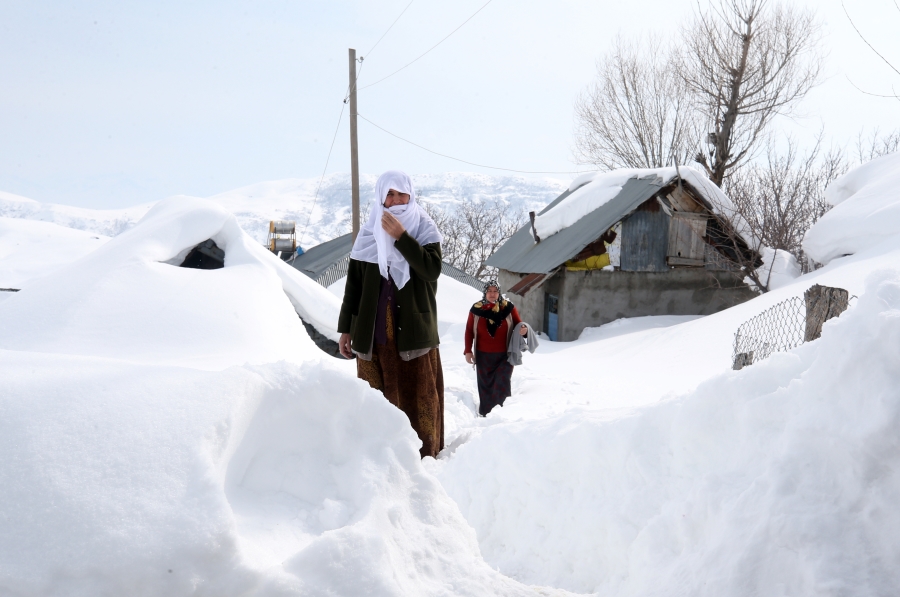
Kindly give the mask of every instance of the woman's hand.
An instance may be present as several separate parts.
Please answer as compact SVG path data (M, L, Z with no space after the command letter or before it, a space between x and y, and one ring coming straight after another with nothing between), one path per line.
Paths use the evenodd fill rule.
M465 354L465 358L467 363L471 365L474 365L474 358L473 353L469 352Z
M524 326L523 325L520 329L520 335L522 336L526 336L527 334L527 328Z
M387 211L384 211L382 217L382 226L389 236L397 241L406 230L396 217Z
M350 334L346 333L341 333L339 340L339 348L341 355L348 359L352 358Z

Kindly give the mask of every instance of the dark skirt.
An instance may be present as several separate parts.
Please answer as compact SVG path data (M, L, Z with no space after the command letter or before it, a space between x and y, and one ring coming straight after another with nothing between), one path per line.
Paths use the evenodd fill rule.
M371 362L357 358L358 377L368 382L372 388L380 390L390 402L406 414L413 429L422 441L421 456L436 456L444 446L444 385L439 351L436 347L424 355L409 361L403 361L400 357L394 336L391 310L387 309L387 343L383 345L374 344Z
M509 363L507 352L493 353L476 351L475 356L478 389L480 401L479 414L485 416L497 405L502 406L506 398L511 396L511 377L513 370L513 365Z

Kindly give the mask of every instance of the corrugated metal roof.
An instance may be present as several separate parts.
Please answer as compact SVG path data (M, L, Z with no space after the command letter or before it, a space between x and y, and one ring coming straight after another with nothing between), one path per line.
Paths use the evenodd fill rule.
M339 260L349 254L352 247L352 234L349 233L313 247L294 259L290 264L295 268L314 279Z
M629 179L616 196L605 204L582 218L574 224L538 243L534 242L530 229L530 223L519 230L486 261L487 265L518 273L547 273L579 253L582 249L660 190L662 182L657 176L640 179ZM568 196L571 191L566 191L539 213L544 213Z
M311 248L302 255L298 256L292 261L291 265L313 279L323 283L326 287L341 277L346 276L347 264L343 263L339 265L336 271L332 272L325 279L321 278L326 271L348 257L352 247L352 233L344 235ZM442 274L482 291L483 282L467 273L443 261L442 266Z

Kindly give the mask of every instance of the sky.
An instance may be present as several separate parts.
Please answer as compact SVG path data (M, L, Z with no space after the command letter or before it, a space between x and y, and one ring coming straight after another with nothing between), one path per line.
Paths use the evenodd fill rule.
M290 1L262 0L137 2L84 0L77 3L3 0L0 4L0 189L42 201L97 208L125 207L178 194L207 196L258 182L350 171L348 112L342 101L348 85L348 47L364 57L359 77L359 113L379 126L434 151L482 165L555 174L530 174L568 180L579 169L572 155L574 101L594 77L596 60L610 48L616 36L675 33L697 7L688 0L631 0L624 2L569 0L476 0ZM838 0L812 3L823 24L822 48L828 54L825 81L806 98L795 117L775 121L775 130L809 144L821 128L830 142L850 146L861 131L900 129L900 102L863 94L900 91L900 76L883 63L854 32ZM390 136L363 119L359 120L360 170L372 174L396 167L415 174L461 171L504 174L435 155ZM894 31L900 26L900 11L892 0L853 0L846 7L868 41L900 68L900 51ZM440 41L471 16L464 26L411 66L380 82ZM335 142L326 171L326 161L333 137Z

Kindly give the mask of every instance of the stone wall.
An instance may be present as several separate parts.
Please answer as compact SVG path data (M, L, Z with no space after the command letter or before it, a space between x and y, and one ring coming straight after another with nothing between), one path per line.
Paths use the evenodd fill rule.
M674 268L664 272L635 272L594 270L586 271L568 271L563 269L537 289L531 291L524 297L513 295L508 296L517 306L522 317L538 330L544 330L544 297L547 292L559 298L559 341L569 341L577 339L585 327L596 327L620 318L656 315L709 315L753 298L756 294L743 283L739 274L723 271L712 271L700 268ZM522 276L501 270L500 284L507 289L518 281Z

